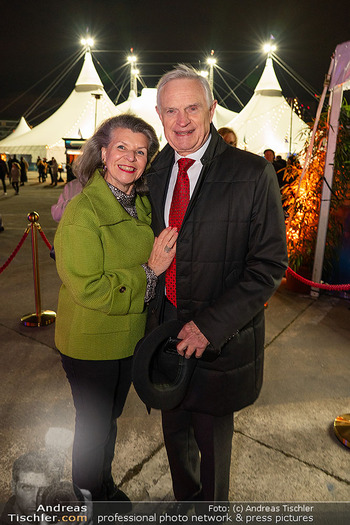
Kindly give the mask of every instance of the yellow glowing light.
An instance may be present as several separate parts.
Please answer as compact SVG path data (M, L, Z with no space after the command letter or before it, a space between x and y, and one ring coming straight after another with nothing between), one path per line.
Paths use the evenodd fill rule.
M138 58L134 55L131 55L127 57L128 61L128 62L133 63L135 63L137 59Z
M204 70L200 71L200 74L201 76L206 78L206 76L207 78L209 74L208 71Z
M267 43L263 46L263 48L264 52L269 53L276 51L277 47L275 44Z
M94 42L92 38L88 37L89 38L82 38L81 40L81 44L85 46L93 46Z
M207 59L207 63L212 66L214 66L216 63L216 59L211 57Z

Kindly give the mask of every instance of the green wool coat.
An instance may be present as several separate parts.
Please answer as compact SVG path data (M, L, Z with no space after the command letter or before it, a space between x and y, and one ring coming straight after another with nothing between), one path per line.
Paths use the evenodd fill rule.
M146 310L144 299L147 284L145 272L141 265L147 262L152 249L154 237L150 226L151 220L151 209L147 197L136 196L136 206L138 219L131 217L119 203L100 174L96 172L86 187L68 205L58 226L54 242L56 257L57 269L62 282L59 296L55 335L56 346L62 354L78 359L95 360L108 360L125 358L132 355L137 341L143 336L146 322Z

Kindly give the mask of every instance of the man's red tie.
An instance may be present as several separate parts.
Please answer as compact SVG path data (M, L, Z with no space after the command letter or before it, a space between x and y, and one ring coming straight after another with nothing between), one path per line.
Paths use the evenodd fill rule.
M188 158L180 158L178 161L178 173L171 204L169 216L169 226L176 227L178 231L180 230L190 198L190 186L187 171L195 161L195 160ZM166 273L166 294L168 299L177 307L176 296L176 255Z

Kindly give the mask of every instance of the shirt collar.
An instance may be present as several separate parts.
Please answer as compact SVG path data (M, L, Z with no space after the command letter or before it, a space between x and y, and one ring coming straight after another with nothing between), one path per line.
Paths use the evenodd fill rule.
M175 164L181 158L190 158L196 161L200 161L206 150L209 145L211 139L211 135L210 133L206 141L201 148L185 157L180 156L175 150Z

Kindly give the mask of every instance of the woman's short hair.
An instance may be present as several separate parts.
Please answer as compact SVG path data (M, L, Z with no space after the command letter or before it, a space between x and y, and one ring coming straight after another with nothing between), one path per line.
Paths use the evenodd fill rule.
M148 145L147 152L148 162L150 162L159 149L159 142L156 134L154 128L142 119L132 114L127 113L114 117L112 117L104 121L95 132L93 136L85 143L82 149L82 153L73 164L73 171L84 187L97 169L100 170L102 175L103 167L102 154L101 150L108 147L112 139L112 134L115 129L123 128L128 129L135 133L142 133L148 138ZM144 193L144 180L142 176L135 184L136 190L140 193Z
M161 108L160 98L161 92L165 85L171 80L184 79L197 80L203 87L208 104L208 108L212 108L211 107L214 101L213 93L210 87L209 83L205 77L204 77L192 67L188 66L184 64L178 64L174 69L164 74L160 79L157 85L157 104L158 108Z

